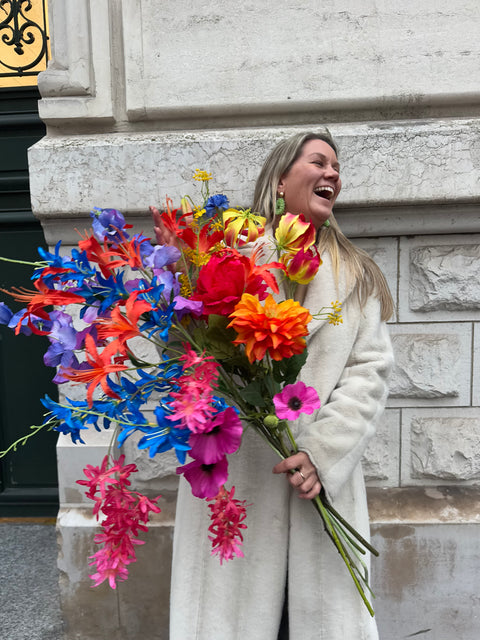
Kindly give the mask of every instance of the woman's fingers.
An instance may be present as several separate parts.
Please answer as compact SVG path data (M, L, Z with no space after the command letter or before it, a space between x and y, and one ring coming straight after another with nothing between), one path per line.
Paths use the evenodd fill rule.
M289 482L299 493L299 497L306 499L311 499L320 493L321 485L315 468L307 454L303 452L299 452L287 458L278 463L273 469L273 473L286 473Z
M321 483L317 480L309 491L304 492L302 487L299 492L298 497L302 499L312 499L319 495L321 490Z

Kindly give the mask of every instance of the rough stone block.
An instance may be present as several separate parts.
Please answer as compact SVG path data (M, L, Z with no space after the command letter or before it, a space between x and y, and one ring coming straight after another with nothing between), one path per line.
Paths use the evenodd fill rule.
M445 319L446 313L451 321L480 319L480 281L478 277L478 267L480 255L480 233L468 235L419 236L412 238L401 238L400 245L399 318L401 322L432 320L436 321Z
M395 364L390 383L389 406L465 405L470 403L471 355L471 325L466 323L425 324L405 325L391 325L392 342L395 354Z
M400 410L386 409L375 435L371 440L364 455L362 462L365 478L369 486L398 486L400 470L399 471L400 449Z
M480 484L480 418L477 408L457 408L455 409L411 409L403 411L402 438L402 485L417 484L431 485L436 484Z
M480 244L458 245L452 246L436 246L412 248L410 252L410 292L409 301L411 310L420 311L442 310L446 311L467 310L480 310L480 286L478 275L480 256Z
M473 382L472 405L480 408L480 323L474 323L474 339L473 362Z
M177 490L179 478L175 473L176 467L180 465L173 451L165 452L150 458L148 450L141 450L136 446L143 434L134 434L127 439L122 448L127 457L128 461L135 463L137 466L138 472L133 480L136 488L151 495L161 492L162 493L166 490L175 492Z
M112 22L110 15L109 3L102 1L96 3L93 11L90 0L75 0L75 2L65 1L54 1L49 3L49 15L51 35L52 58L49 62L47 70L39 75L38 84L43 98L39 103L39 114L42 119L53 124L65 119L73 119L105 121L113 121L113 103L111 50Z
M60 509L57 521L57 534L60 551L58 560L61 610L65 626L65 640L102 640L109 637L124 637L120 634L120 625L117 594L105 583L94 589L91 588L92 582L88 576L92 572L87 559L97 551L93 538L99 530L91 512L78 509Z

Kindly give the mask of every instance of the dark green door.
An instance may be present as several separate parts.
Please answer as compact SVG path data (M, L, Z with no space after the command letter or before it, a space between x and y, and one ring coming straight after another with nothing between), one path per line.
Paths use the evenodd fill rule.
M37 103L39 96L36 88L0 89L0 255L25 260L37 259L37 246L45 246L41 226L31 213L28 180L27 149L45 134L45 128L38 116ZM0 325L0 451L29 431L30 425L42 423L44 409L39 400L46 393L56 399L56 387L51 382L54 370L43 365L43 354L48 346L48 339L37 336L17 336L8 328ZM33 437L25 446L0 460L0 517L13 516L34 516L55 515L58 505L55 445L58 434L46 432ZM31 268L0 261L0 288L23 286L30 289ZM0 299L14 311L24 306L0 291Z

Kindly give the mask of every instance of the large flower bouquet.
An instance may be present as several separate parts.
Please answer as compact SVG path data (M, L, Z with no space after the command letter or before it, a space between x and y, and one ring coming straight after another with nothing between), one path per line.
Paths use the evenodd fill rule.
M24 443L40 429L52 429L69 435L74 443L83 443L82 432L90 427L107 430L113 423L119 447L134 433L141 434L137 447L148 450L151 457L173 449L180 464L176 471L189 481L193 495L208 501L211 514L210 537L213 552L223 561L241 555L248 496L235 497L235 487L227 489L228 457L240 447L244 425L250 426L283 459L298 451L288 422L321 406L316 391L297 380L307 355L306 338L312 314L293 298L296 285L309 283L322 263L315 245L315 228L302 217L284 213L274 233L264 237L265 218L251 211L230 208L226 196L209 194L209 174L198 170L193 177L201 183L201 207L185 196L177 210L169 199L164 211L151 210L176 241L173 245L154 245L142 234L129 235L122 213L113 209L94 209L91 234L85 233L69 256L60 254L60 242L52 253L39 249L41 261L33 263L33 291L14 289L8 293L27 306L16 314L0 302L0 322L19 332L46 335L51 343L44 357L45 364L57 368L54 382L84 384L86 399L54 401L47 396L41 400L46 410L44 421L8 449ZM107 455L99 468L88 464L83 481L103 530L94 538L101 548L92 558L95 586L107 579L112 587L128 575L127 566L134 560L139 531L146 531L150 512L160 512L157 501L130 489L129 475L136 471L136 466ZM377 553L332 507L323 492L312 501L372 616L373 611L365 593L369 589L366 565L361 556L368 550ZM332 308L317 311L335 324L341 321L339 304L332 302ZM151 343L154 356L147 361L138 348L139 341Z

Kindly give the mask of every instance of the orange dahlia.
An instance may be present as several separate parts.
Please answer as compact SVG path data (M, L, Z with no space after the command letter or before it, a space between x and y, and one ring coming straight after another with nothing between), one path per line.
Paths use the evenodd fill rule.
M229 317L233 319L228 326L234 328L238 335L233 344L244 344L248 359L252 363L256 360L261 360L267 351L273 360L278 360L302 353L306 346L304 335L308 335L307 325L312 318L308 310L303 307L296 301L290 299L277 304L271 294L266 298L264 308L260 303L257 297L245 292Z

